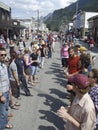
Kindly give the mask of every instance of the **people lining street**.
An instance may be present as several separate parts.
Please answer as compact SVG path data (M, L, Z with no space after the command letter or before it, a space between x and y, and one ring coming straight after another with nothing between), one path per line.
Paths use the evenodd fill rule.
M83 46L79 45L76 52L76 43L73 42L72 38L67 40L67 39L66 35L63 41L62 39L62 46L60 46L59 51L61 57L60 58L60 63L62 66L63 72L65 77L65 81L68 80L68 83L66 87L66 90L70 90L73 95L72 100L68 100L71 101L70 106L68 111L63 107L60 108L57 113L59 117L62 117L65 121L68 120L65 130L81 130L79 129L88 130L94 130L96 124L96 130L98 126L96 122L97 115L98 117L97 110L97 106L95 101L95 97L93 97L93 90L94 86L97 86L97 81L95 76L93 81L95 81L92 87L89 85L91 81L90 76L94 75L95 70L93 73L93 67L91 63L91 58L86 51L88 50ZM33 94L29 88L30 85L32 89L33 87L37 87L37 83L39 83L40 84L38 76L40 69L42 72L45 67L45 61L51 60L53 56L57 52L55 51L56 43L54 47L52 43L53 34L49 35L46 35L45 40L43 36L38 38L37 34L33 39L28 47L26 45L20 49L18 43L17 39L14 43L12 39L11 41L11 45L9 46L9 50L7 56L9 57L5 58L6 51L7 50L2 47L1 46L0 55L0 59L1 65L0 72L4 73L2 67L6 67L6 74L8 74L8 78L6 75L6 80L8 80L7 84L9 85L7 89L8 95L10 98L6 99L6 96L2 94L4 93L2 88L0 91L0 103L3 107L3 111L5 109L2 103L2 99L4 100L8 100L7 112L6 119L8 119L8 107L9 107L14 110L19 110L21 107L19 100L21 101L22 97L21 90L28 99L29 97L33 98ZM2 130L6 128L13 128L14 126L10 125L6 120L6 123L1 124ZM2 78L2 74L1 73L1 78L0 82L1 84ZM90 70L88 69L89 65L91 65L91 66ZM1 115L2 113L2 108L0 111ZM2 120L3 121L1 117L0 116L0 120ZM57 43L61 44L60 41ZM71 93L70 95L69 93L69 99L70 97ZM89 106L89 110L87 109ZM5 64L6 62L7 66ZM85 104L84 106L82 105ZM76 115L74 114L77 113Z

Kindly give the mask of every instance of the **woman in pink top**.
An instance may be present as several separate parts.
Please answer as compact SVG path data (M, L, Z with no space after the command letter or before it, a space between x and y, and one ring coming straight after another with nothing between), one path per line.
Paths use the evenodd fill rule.
M67 42L65 42L62 47L61 50L61 58L62 66L65 70L67 68L68 64L68 57L69 59L68 49L69 47Z

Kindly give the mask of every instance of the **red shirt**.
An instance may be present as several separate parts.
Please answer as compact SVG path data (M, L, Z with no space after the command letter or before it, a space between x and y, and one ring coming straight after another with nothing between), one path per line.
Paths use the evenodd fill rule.
M0 42L0 48L4 47L3 46L2 42L1 44Z
M90 39L90 44L94 44L94 39Z
M69 58L68 61L68 68L69 74L72 74L79 71L79 64L78 66L79 62L79 56L74 56L76 57Z

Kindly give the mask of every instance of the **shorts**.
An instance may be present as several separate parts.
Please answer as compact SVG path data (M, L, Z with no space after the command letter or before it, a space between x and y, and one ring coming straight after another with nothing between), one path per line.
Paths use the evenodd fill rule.
M26 75L31 75L32 73L32 71L31 66L29 67L24 70Z
M38 70L38 66L31 66L32 70L32 75L36 75Z
M94 44L90 44L91 49L93 46L94 48Z

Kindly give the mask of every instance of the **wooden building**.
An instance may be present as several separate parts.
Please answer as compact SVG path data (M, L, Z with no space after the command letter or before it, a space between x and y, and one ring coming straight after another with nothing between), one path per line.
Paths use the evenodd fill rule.
M6 40L6 38L7 38L9 34L9 30L11 27L11 8L5 4L1 2L0 3L0 34L3 34Z

